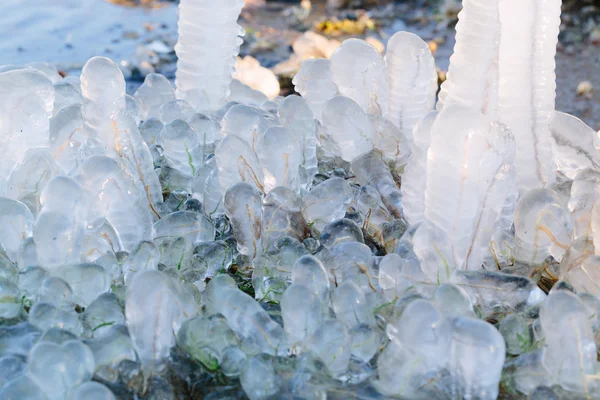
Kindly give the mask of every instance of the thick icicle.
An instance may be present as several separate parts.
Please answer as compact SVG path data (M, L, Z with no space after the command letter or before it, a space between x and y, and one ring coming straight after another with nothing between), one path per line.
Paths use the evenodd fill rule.
M493 226L504 205L510 182L508 172L511 168L514 155L514 138L505 126L490 122L485 116L459 106L447 106L438 116L432 128L431 146L428 153L427 178L424 216L447 233L452 243L452 256L456 265L468 269L479 268L493 233Z
M244 41L239 37L244 35L244 29L236 23L244 4L244 0L221 0L217 2L210 0L182 0L179 5L180 19L178 24L179 30L179 39L175 48L178 58L176 77L176 92L177 98L185 100L195 109L217 109L224 104L229 95L233 72L240 46Z
M464 0L456 28L456 43L453 54L450 59L450 65L446 80L442 85L437 107L440 111L445 105L460 104L489 115L494 116L497 105L498 81L498 54L500 35L500 23L498 11L499 0L484 1L476 0ZM521 10L520 3L511 5L512 10Z
M517 146L516 160L517 180L520 190L543 187L555 182L556 168L553 155L550 130L555 112L555 91L556 87L555 58L560 22L561 0L538 0L523 2L516 0L501 1L499 7L501 27L501 37L499 55L500 62L499 67L498 120L508 125L514 133ZM519 15L515 15L517 8Z

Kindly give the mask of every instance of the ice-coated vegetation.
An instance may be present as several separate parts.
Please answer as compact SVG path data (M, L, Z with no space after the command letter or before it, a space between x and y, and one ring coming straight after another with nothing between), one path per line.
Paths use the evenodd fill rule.
M347 40L330 58L305 60L293 81L299 95L270 99L231 78L241 39L237 20L243 1L181 0L176 86L159 74L150 74L132 97L126 94L124 77L117 65L103 56L89 59L80 78L61 78L50 65L5 68L0 80L0 399L177 399L181 398L318 399L385 399L600 398L597 351L600 340L600 142L596 133L576 118L554 110L554 55L558 25L558 1L534 0L521 18L512 11L521 7L510 1L464 1L448 78L436 102L435 62L427 44L413 34L398 32L390 39L384 56L364 40Z

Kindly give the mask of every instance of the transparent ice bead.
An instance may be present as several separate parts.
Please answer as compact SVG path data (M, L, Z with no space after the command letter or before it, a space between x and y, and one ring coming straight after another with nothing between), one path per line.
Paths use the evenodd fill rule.
M321 233L320 241L325 247L329 249L333 248L336 244L344 242L359 242L364 243L364 237L361 228L356 223L348 219L344 218L332 222L325 227Z
M169 353L171 347L175 342L175 337L183 321L197 313L197 306L192 295L168 276L158 271L144 271L137 274L127 289L125 310L127 323L136 350L145 370L151 372L161 367Z
M1 357L0 358L0 388L4 386L7 382L25 375L27 364L25 359L24 361L21 357L14 355L6 355Z
M70 340L65 342L61 345L45 341L38 342L31 351L29 356L28 367L29 375L34 381L45 393L51 399L64 399L69 390L82 383L91 379L95 368L95 363L92 351L84 344L78 340Z
M116 399L114 395L109 388L102 384L97 382L87 382L82 384L71 390L69 396L69 400L114 400Z
M22 308L22 302L20 290L16 283L6 279L0 279L0 297L3 301L0 304L0 319L11 319L19 316Z
M329 277L322 262L312 255L304 255L296 260L291 272L291 280L292 284L302 285L311 290L314 295L322 302L327 304L329 302L330 294L330 286Z
M138 358L131 339L126 325L122 324L115 324L106 327L102 335L96 335L97 332L105 328L100 328L92 332L96 336L92 339L85 342L93 353L97 370L102 369L111 369L116 370L122 361L136 361Z
M354 326L350 331L352 345L352 356L362 362L367 363L373 358L378 351L383 341L383 336L380 330L376 327L365 324L360 324Z
M299 191L299 170L302 160L302 150L300 141L292 130L281 127L270 127L259 137L254 147L263 170L264 178L264 190L266 194L276 187L280 186L289 188L295 192Z
M347 371L351 354L351 336L344 324L336 320L330 320L323 323L308 340L306 344L307 348L318 358L324 363L328 372L334 377L338 377Z
M107 332L108 332L110 327L119 324L125 323L125 318L121 307L115 294L111 293L104 293L98 297L86 307L83 315L83 319L88 327L96 338L102 336Z
M131 281L137 272L148 270L157 270L160 257L160 252L154 243L147 241L142 241L134 248L125 261L122 268L123 273L123 277L126 283Z
M49 276L43 280L37 291L37 302L47 302L55 306L65 310L71 310L74 306L74 299L73 290L67 281L66 281L60 277L54 276Z
M387 336L393 341L397 341L411 353L413 357L419 357L423 368L427 371L436 371L446 366L449 361L449 348L452 338L451 328L445 316L434 306L429 301L422 299L417 299L408 304L398 319L392 319L386 328Z
M0 397L5 400L20 400L24 399L33 400L47 400L48 398L39 386L27 375L23 375L6 383L5 385L0 388Z
M298 284L292 284L284 292L280 302L281 308L281 312L284 324L284 328L290 344L295 344L300 346L303 341L314 333L324 319L324 308L320 301L310 289Z
M586 375L593 375L597 372L596 353L596 346L587 308L575 294L565 290L552 290L540 309L540 320L542 329L544 333L544 348L543 363L550 373L553 380L566 389L582 393L587 387L587 380Z
M134 95L138 102L140 107L140 116L141 120L146 121L151 118L159 118L159 110L162 105L171 101L175 100L175 90L169 81L162 75L153 73L147 75L143 83L137 90Z
M210 371L216 371L222 362L224 350L230 346L238 346L239 342L235 334L229 327L226 321L222 316L215 315L210 317L202 317L198 316L184 322L178 334L177 343L192 359L201 363Z
M0 223L5 227L0 234L0 243L7 253L8 256L14 261L18 260L19 247L22 241L26 238L32 236L32 231L34 218L28 207L24 204L18 201L7 198L0 198L0 211L1 209Z
M203 156L198 137L196 133L185 120L175 119L166 125L156 139L156 144L162 148L164 157L172 168L176 169L186 174L193 176L201 165L203 161Z
M224 374L229 377L236 377L240 375L243 367L246 362L246 354L237 346L232 345L224 349L222 353L222 359L220 367Z
M452 391L454 395L466 398L494 399L498 398L499 386L505 358L505 345L503 337L494 326L484 321L470 318L456 318L451 321L453 336L451 347L451 375L453 376Z
M508 354L514 355L518 355L533 349L535 341L532 330L524 317L518 314L510 314L502 320L499 326L499 332L503 335L506 345L506 350Z
M262 233L262 237L265 247L269 248L278 240L286 236L290 236L300 240L304 237L307 226L301 211L303 207L301 198L294 192L288 188L282 187L276 187L267 194L263 200Z
M41 329L34 325L28 322L23 322L13 325L7 325L0 327L0 355L14 354L26 358L31 349L38 340L42 334Z
M371 326L375 324L374 315L368 304L364 292L353 281L345 281L334 290L332 297L332 303L337 319L346 325L350 329L359 324L365 324Z
M245 140L235 134L230 134L225 137L217 146L215 150L215 157L218 170L221 192L224 193L233 185L239 182L245 182L254 186L261 190L264 190L264 177L262 168L255 152Z
M56 270L57 276L62 277L70 286L73 290L74 301L82 307L86 307L100 295L108 291L110 287L111 281L110 277L103 267L96 264L88 263L76 264L61 267Z
M548 189L535 189L526 192L520 199L515 210L515 236L516 246L514 254L516 260L533 265L538 265L549 255L554 256L556 260L561 258L570 244L573 227L571 216L561 197L555 192Z
M459 286L450 283L446 283L439 286L434 293L432 300L439 310L448 318L461 317L475 317L475 314L472 301L467 292Z
M265 400L277 394L279 390L277 376L271 362L267 357L259 355L249 359L244 367L240 376L240 382L247 396L252 400Z
M367 153L372 150L374 131L373 125L368 116L361 108L358 104L349 98L341 96L337 96L327 101L323 110L323 126L337 153L343 160L349 162L361 155Z
M84 328L75 311L67 311L59 308L49 303L43 302L38 302L30 309L28 321L43 330L47 330L54 327L59 327L72 333L79 336L83 333Z
M317 185L308 193L303 198L304 208L303 212L306 219L309 224L313 224L315 229L322 231L326 225L336 220L344 217L348 206L352 200L353 196L353 191L349 184L342 178L331 178Z
M262 252L261 226L262 214L262 197L260 192L253 186L244 182L240 182L230 187L225 194L224 201L225 211L231 222L233 230L233 235L237 242L237 247L239 252L252 258Z

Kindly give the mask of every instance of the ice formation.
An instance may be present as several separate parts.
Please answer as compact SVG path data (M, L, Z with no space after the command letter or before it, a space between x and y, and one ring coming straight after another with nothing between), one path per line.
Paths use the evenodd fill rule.
M183 0L179 6L179 39L175 48L178 58L176 77L177 98L186 101L195 109L218 109L225 103L230 91L229 86L232 80L232 74L240 46L243 41L240 37L244 35L244 29L236 23L244 3L242 0L227 0L216 3L209 0ZM208 56L213 61L207 62Z
M482 115L460 106L446 106L436 119L432 127L430 148L428 153L424 217L446 232L450 239L452 250L452 262L456 267L468 269L478 269L481 265L493 234L494 224L501 214L514 177L510 174L514 157L515 147L513 135L505 126L489 121ZM453 126L451 132L447 132L447 126Z
M54 399L177 398L181 392L195 398L220 397L323 399L328 398L600 398L596 360L600 323L600 179L597 134L574 116L554 111L553 53L556 36L557 2L540 0L530 3L463 1L454 56L435 111L436 70L428 45L407 31L392 35L384 58L364 40L346 40L328 59L306 59L293 81L299 95L271 99L231 78L240 40L236 21L242 1L181 0L176 88L163 75L151 74L131 97L119 67L107 58L95 57L84 66L81 78L62 78L51 65L0 68L0 222L0 399ZM517 20L509 9L525 8L524 18Z
M389 102L389 118L408 138L412 139L413 128L422 117L433 109L435 102L437 87L437 73L435 69L435 62L428 45L416 35L406 32L398 32L389 39L385 59L390 87Z
M527 3L523 18L514 18L514 8L518 3L507 1L492 1L483 3L476 1L464 1L457 26L457 41L446 81L442 86L438 108L452 104L460 104L479 111L509 126L515 135L517 150L515 162L520 191L552 185L555 179L555 168L551 140L551 127L555 112L555 64L554 59L560 23L561 1L536 0Z

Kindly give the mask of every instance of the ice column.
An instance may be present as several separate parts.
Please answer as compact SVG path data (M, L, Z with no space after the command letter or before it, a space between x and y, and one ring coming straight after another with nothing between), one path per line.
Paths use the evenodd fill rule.
M552 149L550 128L554 117L556 80L555 67L555 58L560 22L561 0L538 0L523 2L516 0L506 0L500 3L499 12L501 24L501 38L499 52L500 68L498 111L498 120L509 125L515 136L517 147L516 160L517 180L520 190L546 186L554 181L556 170Z
M185 100L197 109L216 109L223 105L229 95L233 72L240 46L243 41L240 36L244 34L243 28L237 24L238 17L244 5L244 0L181 0L179 8L180 16L178 25L179 29L179 39L175 48L178 58L176 77L176 92L177 98Z
M500 24L498 10L499 0L484 1L478 0L463 0L463 10L459 14L459 20L456 26L456 43L453 54L450 59L450 64L447 79L442 85L437 108L441 110L445 105L456 104L461 104L487 114L494 114L497 107L498 53L500 34ZM522 10L520 6L513 10ZM517 15L515 19L522 18Z
M493 232L493 226L503 208L510 185L510 170L514 157L514 138L505 126L491 122L483 115L459 106L451 106L445 108L438 116L432 128L431 145L428 152L424 217L443 230L451 240L453 261L458 266L467 269L476 269L480 267Z

